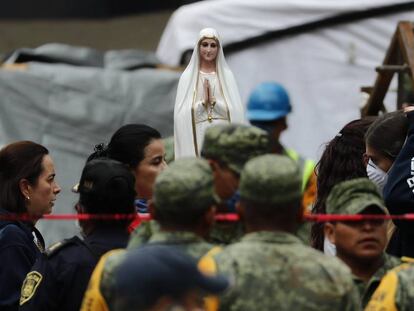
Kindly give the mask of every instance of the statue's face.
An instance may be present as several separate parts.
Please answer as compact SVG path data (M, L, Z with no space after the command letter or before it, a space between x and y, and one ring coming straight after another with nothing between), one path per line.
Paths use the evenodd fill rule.
M200 43L199 51L201 59L207 62L210 62L215 61L218 51L218 44L216 40L214 39L204 38Z

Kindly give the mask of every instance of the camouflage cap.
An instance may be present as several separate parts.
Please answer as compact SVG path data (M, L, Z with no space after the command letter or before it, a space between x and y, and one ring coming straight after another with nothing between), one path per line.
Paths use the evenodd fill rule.
M271 154L257 157L247 162L241 174L240 183L240 192L241 198L261 203L270 204L279 204L292 203L296 201L300 202L301 196L301 176L299 167L295 161L286 156Z
M269 137L267 133L257 127L239 124L225 124L221 125L217 125L207 129L205 135L201 155L205 158L220 160L236 173L240 174L245 163L252 158L269 152Z
M207 161L197 158L183 158L173 162L172 164L159 174L155 182L153 199L156 211L162 212L185 213L191 210L195 210L206 209L216 202L216 198L214 193L212 171Z
M165 150L165 160L167 164L171 163L174 159L174 136L170 136L163 139Z
M341 182L334 186L327 198L326 205L326 214L345 214L349 215L362 213L361 212L369 206L377 206L384 214L388 214L388 213L383 200L375 184L367 178L358 178Z

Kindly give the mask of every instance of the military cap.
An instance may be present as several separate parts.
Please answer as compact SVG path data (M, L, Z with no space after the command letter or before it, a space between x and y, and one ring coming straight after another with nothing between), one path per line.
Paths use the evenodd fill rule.
M211 168L206 160L195 158L183 158L175 161L168 167L157 177L154 188L154 195L153 199L156 210L161 212L186 213L189 209L194 210L206 209L216 202L213 186L213 180Z
M369 206L377 206L384 214L388 214L386 207L376 185L367 178L358 178L341 182L334 186L327 198L326 205L326 210L327 214L345 214L349 215L362 213L361 212Z
M264 154L269 152L269 138L268 133L256 127L239 124L225 124L213 126L207 129L205 134L203 146L200 154L205 158L220 160L236 173L240 174L245 163L250 159L256 156Z
M148 245L130 251L117 269L115 277L114 289L115 295L114 310L119 311L148 309L156 303L159 298L166 296L177 300L181 299L184 295L192 290L197 290L207 294L217 294L222 292L229 287L229 282L225 277L218 275L206 275L200 271L194 259L174 248L164 245Z
M171 163L174 159L174 137L172 136L168 136L170 137L163 138L163 140L165 148L165 160L168 164Z
M298 166L296 162L288 157L283 155L267 154L255 158L247 162L241 174L240 183L240 191L241 199L245 199L266 204L279 204L292 203L296 201L300 202L301 196L301 174Z

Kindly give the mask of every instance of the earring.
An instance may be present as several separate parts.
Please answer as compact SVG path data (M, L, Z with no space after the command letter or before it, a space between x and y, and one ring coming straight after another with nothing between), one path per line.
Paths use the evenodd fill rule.
M29 201L30 201L30 197L28 196L25 198Z

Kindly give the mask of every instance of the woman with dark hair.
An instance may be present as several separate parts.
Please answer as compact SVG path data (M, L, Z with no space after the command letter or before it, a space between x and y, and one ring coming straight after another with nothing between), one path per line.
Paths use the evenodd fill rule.
M76 191L79 195L79 200L75 207L78 213L105 216L113 214L124 215L125 219L87 219L79 221L82 232L83 240L76 236L62 241L50 247L47 252L38 259L27 276L22 288L19 311L41 310L78 311L91 274L101 256L108 251L126 247L129 238L128 227L131 220L128 216L134 216L135 182L134 176L126 165L111 159L103 158L89 161L85 166ZM31 280L35 276L43 278L33 291Z
M379 118L370 128L366 135L366 160L368 164L367 169L369 178L377 184L381 190L387 207L391 214L399 214L412 213L414 204L413 191L413 163L414 149L413 136L414 113L411 106L402 111L397 111L385 114ZM414 256L414 233L412 222L408 221L392 221L396 226L387 248L387 253L397 256Z
M53 162L47 149L41 145L28 141L20 141L8 145L0 150L0 254L1 261L0 270L0 310L18 310L20 291L24 278L36 260L44 250L44 242L40 233L35 227L36 222L45 214L50 214L57 196L61 189L55 180L55 171ZM40 281L36 277L32 281L34 287ZM18 216L27 217L27 221L18 220Z
M135 177L135 188L137 195L137 199L141 200L138 205L142 212L146 212L146 201L152 197L152 189L157 175L166 167L165 156L165 150L163 142L161 138L161 134L155 129L146 125L138 124L129 124L121 127L114 133L107 147L102 144L97 146L95 153L89 156L94 158L99 157L107 157L118 161L127 165L131 170Z
M363 155L365 151L365 147L364 134L375 119L375 117L368 117L352 121L344 126L336 136L327 144L323 153L319 161L316 166L317 184L317 197L312 212L318 214L324 214L326 211L325 206L327 198L332 188L339 182L360 177L367 177L365 165L363 161ZM320 250L324 250L324 244L326 247L326 252L333 253L325 242L322 223L313 223L311 231L311 243L313 247Z
M367 170L368 178L374 182L378 187L381 193L387 181L388 176L388 172L404 144L406 139L408 128L408 121L404 112L400 110L394 112L386 113L378 117L376 121L369 127L365 136L366 146L366 151L364 155L364 159L367 166Z
M160 133L156 130L148 126L139 124L129 124L122 127L115 132L107 146L99 145L98 150L91 157L95 158L105 156L119 161L127 165L133 173L135 177L135 188L137 195L136 205L138 212L148 212L147 207L147 200L152 198L153 192L153 188L157 175L166 167L165 156L165 148ZM93 290L88 290L85 295L81 310L93 310L96 305L106 304L104 297L105 295L105 288L100 287L110 284L104 280L101 284L101 279L110 278L113 276L113 268L117 265L112 263L117 262L123 258L124 251L115 251L108 256L104 256L98 264L91 278L88 288L95 288L97 285L97 292ZM131 224L130 229L136 229L132 233L130 239L140 244L146 242L154 232L159 230L159 225L154 221L145 222L138 227L140 220L138 217L135 222ZM92 298L93 304L89 305L91 292L96 293L99 292L99 297ZM105 274L101 274L104 269ZM94 277L95 274L99 280Z

